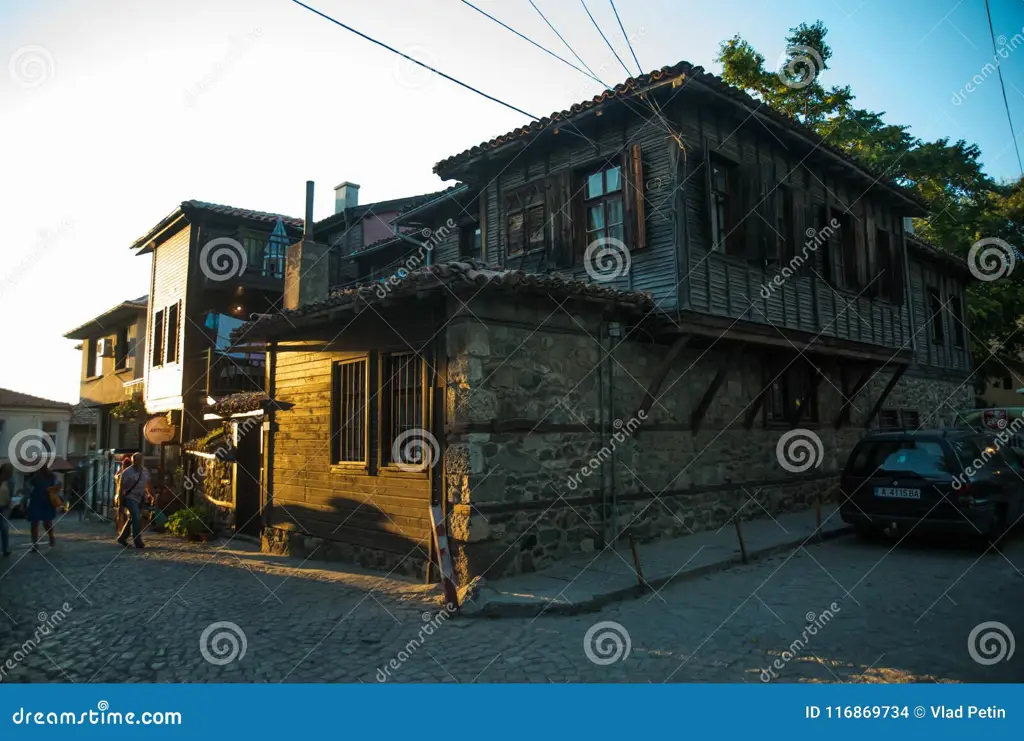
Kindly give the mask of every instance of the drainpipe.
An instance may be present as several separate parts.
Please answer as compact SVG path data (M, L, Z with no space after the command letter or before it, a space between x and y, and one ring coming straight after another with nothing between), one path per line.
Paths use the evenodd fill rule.
M264 421L266 428L264 436L263 457L263 479L264 499L261 509L261 539L269 524L273 497L274 459L276 418L272 406L268 406L265 411ZM276 398L276 375L277 341L269 343L267 349L267 368L266 391L271 400Z
M602 536L604 541L601 547L607 547L610 541L610 521L608 505L608 490L605 464L602 463L600 486L601 501L600 505ZM601 361L597 365L598 376L600 445L604 444L607 434L605 407L605 363ZM599 328L599 343L603 351L605 344L606 325L603 321Z

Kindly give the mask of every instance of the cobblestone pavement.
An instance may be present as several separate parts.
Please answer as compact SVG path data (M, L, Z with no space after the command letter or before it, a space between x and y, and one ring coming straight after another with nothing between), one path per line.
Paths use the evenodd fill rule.
M28 554L24 521L16 521L15 554L0 564L0 670L5 681L143 682L180 681L323 681L560 682L762 681L774 661L778 681L1024 681L1024 651L991 666L973 661L967 642L977 624L997 620L1024 638L1024 537L1009 541L1003 554L929 544L907 545L842 538L697 580L671 585L660 592L580 616L490 620L446 617L437 607L437 589L361 571L258 554L257 546L235 542L226 545L186 543L166 536L151 536L147 551L122 550L112 543L110 528L88 523L61 522L57 549ZM611 630L628 632L629 653L618 658ZM589 655L584 643L592 627Z

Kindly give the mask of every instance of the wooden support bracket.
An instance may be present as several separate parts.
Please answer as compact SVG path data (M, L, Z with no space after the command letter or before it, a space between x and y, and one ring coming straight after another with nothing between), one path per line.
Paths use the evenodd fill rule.
M874 405L864 423L865 429L869 429L872 421L878 413L892 390L906 371L908 367L907 365L900 365L896 370Z
M864 371L853 387L848 393L844 386L844 393L846 396L839 413L834 422L835 429L839 429L843 424L849 422L850 414L850 409L855 399L871 379L878 370L875 366L869 366Z
M688 345L691 335L680 335L670 347L666 356L655 370L649 386L646 391L636 416L639 417L642 412L646 417L653 405L661 388L671 369L673 363L679 353Z
M699 403L692 413L690 421L693 435L699 431L700 424L718 391L725 380L730 369L738 360L744 345L738 342L722 361L716 374L712 380Z

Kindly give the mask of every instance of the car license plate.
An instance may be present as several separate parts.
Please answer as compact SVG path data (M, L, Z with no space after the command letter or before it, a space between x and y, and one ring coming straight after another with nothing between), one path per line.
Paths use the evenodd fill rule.
M895 499L908 499L919 500L921 497L921 490L914 488L892 487L875 487L875 496L880 498Z

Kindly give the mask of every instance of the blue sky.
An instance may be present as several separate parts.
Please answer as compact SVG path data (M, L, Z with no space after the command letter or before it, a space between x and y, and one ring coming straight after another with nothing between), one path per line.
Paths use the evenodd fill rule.
M316 218L333 212L333 186L346 179L360 184L363 203L443 188L430 169L435 162L525 122L523 117L431 75L286 0L140 0L131 4L116 0L0 0L0 214L5 232L0 281L0 347L15 349L0 366L0 386L67 400L77 399L79 360L63 333L115 304L148 291L148 258L133 258L127 246L184 199L193 198L301 216L306 179L317 181ZM739 32L773 63L784 51L786 30L802 21L824 20L835 55L823 83L852 85L860 106L886 112L889 122L909 124L917 137L963 139L981 146L986 170L999 180L1020 176L997 79L991 75L957 106L952 97L993 58L983 0L721 0L712 3L616 0L623 22L645 71L685 59L718 72L714 59L720 42ZM526 111L542 116L598 93L600 87L454 0L311 0L310 4ZM610 83L626 76L575 0L535 0L591 67ZM563 55L557 39L525 0L479 0L478 5ZM1024 132L1024 51L1023 45L1001 64L1017 132ZM997 37L1024 33L1024 1L990 0ZM630 59L607 0L588 0L589 6L626 61Z

